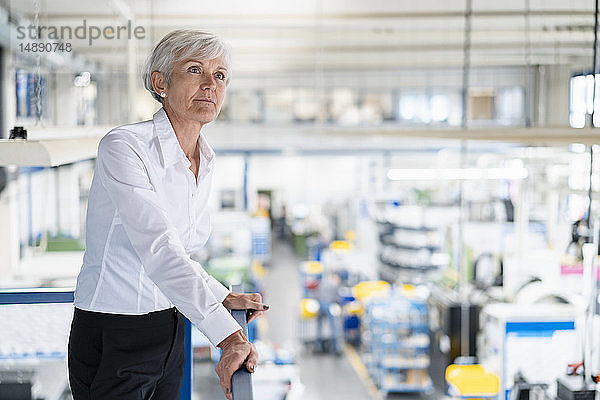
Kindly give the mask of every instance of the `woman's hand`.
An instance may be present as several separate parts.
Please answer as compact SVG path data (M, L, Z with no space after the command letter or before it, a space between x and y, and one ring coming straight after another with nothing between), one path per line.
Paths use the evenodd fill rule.
M222 388L228 400L232 400L232 395L231 380L233 373L239 369L244 363L247 370L252 373L255 371L257 363L258 357L255 347L245 338L241 331L236 331L221 342L218 346L222 351L220 360L216 366L215 371L219 377Z
M262 301L262 296L258 293L230 293L223 302L223 305L230 310L247 310L247 322L249 323L262 315L265 311L269 309L269 305L263 304Z

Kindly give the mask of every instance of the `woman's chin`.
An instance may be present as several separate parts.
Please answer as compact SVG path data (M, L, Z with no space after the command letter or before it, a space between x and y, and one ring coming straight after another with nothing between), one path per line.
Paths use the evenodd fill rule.
M192 111L188 113L188 119L194 122L195 123L206 124L211 122L215 120L217 116L215 112L213 111L208 112L208 110L190 110Z

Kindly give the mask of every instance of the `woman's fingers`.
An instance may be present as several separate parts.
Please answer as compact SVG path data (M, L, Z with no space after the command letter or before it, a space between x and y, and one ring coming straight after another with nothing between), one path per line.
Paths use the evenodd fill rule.
M231 379L228 380L230 381L223 380L225 379L220 379L220 383L222 387L222 389L225 395L228 400L232 400L231 385Z
M251 349L249 354L246 360L246 369L251 373L255 372L258 361L258 355L254 345L251 345Z
M262 310L263 308L262 296L258 293L249 293L251 294L246 294L244 297L245 309Z
M262 296L258 293L239 294L237 293L230 293L223 302L223 305L230 310L247 310L246 316L248 324L249 323L260 317L264 312L270 308L270 306L262 302Z
M215 369L220 379L220 383L225 394L228 400L232 400L232 396L231 379L235 371L243 364L248 371L252 373L255 372L258 361L258 355L256 349L251 343L245 342L222 348L222 353L221 358Z
M264 314L264 311L248 310L247 313L247 322L249 323L258 318Z
M228 296L224 302L225 306L230 309L241 310L253 310L260 311L269 309L269 305L264 304L262 301L262 297L259 293L241 294L233 294L233 293Z
M269 309L269 305L263 303L263 301L262 296L258 293L250 293L252 294L248 294L247 298L246 309L260 311L265 310L265 311Z
M262 295L259 293L250 293L245 296L250 300L255 302L262 303Z
M267 310L269 309L269 305L259 302L248 302L244 308L244 309L260 311Z
M231 379L233 373L228 372L226 367L220 362L216 367L216 371L219 378L222 389L228 400L232 400Z
M247 369L249 360L254 369L256 365L257 356L251 357L253 351L256 353L254 346L249 343L239 332L231 341L224 345L220 346L222 351L221 357L215 369L220 381L223 391L228 399L232 400L231 395L232 391L231 386L231 380L233 373L243 365L245 364Z

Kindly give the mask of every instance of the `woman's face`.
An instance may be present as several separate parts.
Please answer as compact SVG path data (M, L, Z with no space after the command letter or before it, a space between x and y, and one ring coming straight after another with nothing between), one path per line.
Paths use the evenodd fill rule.
M166 90L166 98L163 102L165 106L171 109L178 118L203 124L214 121L219 113L225 97L227 76L228 72L223 56L211 60L188 59L181 60L174 65L169 86Z

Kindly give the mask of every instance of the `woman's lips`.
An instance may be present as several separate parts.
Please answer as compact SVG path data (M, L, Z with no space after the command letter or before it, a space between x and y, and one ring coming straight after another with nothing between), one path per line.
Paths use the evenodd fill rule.
M210 99L195 99L196 101L205 102L211 103L214 104L214 103L215 102Z

